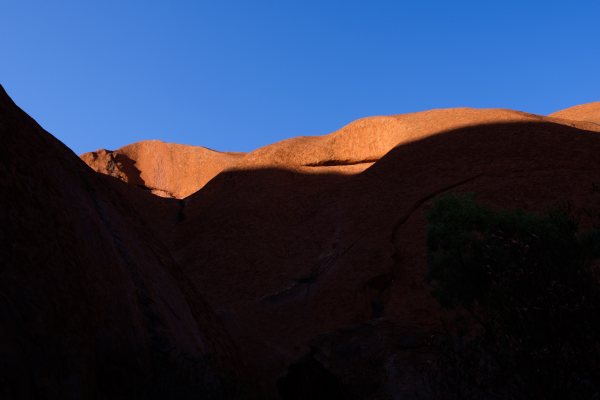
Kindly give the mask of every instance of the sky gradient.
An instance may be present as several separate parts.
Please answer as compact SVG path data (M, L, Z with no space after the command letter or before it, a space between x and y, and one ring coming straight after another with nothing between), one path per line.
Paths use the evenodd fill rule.
M0 81L16 103L77 154L101 148L114 149L139 140L152 139L203 146L224 151L247 151L288 137L329 133L360 117L402 113L445 107L503 107L545 114L577 104L600 100L600 1L561 2L543 1L452 1L288 1L52 1L2 0L0 4Z

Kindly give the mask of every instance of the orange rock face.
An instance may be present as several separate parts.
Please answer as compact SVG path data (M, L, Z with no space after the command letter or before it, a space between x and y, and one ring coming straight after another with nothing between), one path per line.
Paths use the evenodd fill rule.
M22 372L35 363L38 379L56 393L65 393L73 379L90 394L99 390L104 375L135 379L157 370L152 353L165 351L172 370L183 371L184 360L215 360L195 371L206 392L228 376L244 385L246 394L255 398L292 398L300 392L309 398L386 399L393 398L428 398L423 372L434 355L429 339L439 331L443 313L432 298L426 281L425 212L436 195L452 191L477 192L481 201L496 207L520 207L537 213L565 201L581 212L583 227L599 223L588 210L600 210L600 196L595 188L600 181L600 127L590 118L564 111L546 117L507 110L448 109L394 116L363 118L329 135L289 139L245 154L213 152L207 149L152 141L137 143L112 152L101 150L81 157L98 175L4 99L0 111L2 135L3 192L7 194L2 223L15 233L5 241L10 261L2 288L7 300L3 306L4 354L8 354L11 388L23 392L28 387ZM123 348L122 362L130 363L127 370L116 370L115 351ZM59 357L70 359L65 377L55 372Z
M423 139L429 136L460 128L484 124L549 121L577 127L582 129L599 130L591 117L598 116L600 102L576 107L553 114L551 118L516 111L499 109L473 109L467 108L434 110L410 114L364 118L351 123L337 131L323 136L301 137L289 139L246 153L221 153L201 147L172 144L159 141L144 141L132 144L114 151L100 150L81 155L82 160L96 171L149 190L158 196L182 199L201 189L209 181L223 171L276 167L281 167L311 173L329 173L352 174L362 172L396 146Z
M559 118L570 120L590 122L596 124L600 124L600 102L594 102L592 103L584 104L568 108L554 113L549 116Z
M154 194L162 197L183 198L195 192L220 172L232 166L242 157L243 153L221 153L206 148L168 143L154 140L141 142L129 145L115 151L100 150L83 154L80 158L97 172L112 176L150 191Z

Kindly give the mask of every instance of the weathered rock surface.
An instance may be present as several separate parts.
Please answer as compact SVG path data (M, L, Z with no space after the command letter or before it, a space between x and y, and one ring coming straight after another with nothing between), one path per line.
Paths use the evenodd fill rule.
M155 194L163 197L184 198L196 191L204 185L217 174L235 164L243 153L222 153L202 147L181 145L153 140L140 142L126 146L115 151L100 150L83 154L81 158L95 171L112 176L150 191Z
M507 110L452 109L361 119L329 135L289 139L245 154L230 154L155 142L143 142L112 152L89 153L81 157L96 170L135 185L128 185L85 169L69 151L44 134L44 142L33 148L15 135L6 166L8 202L16 211L4 217L21 240L9 249L21 274L5 287L13 289L5 312L22 307L21 315L63 321L72 316L89 330L76 329L65 336L76 342L93 336L105 318L113 328L102 343L152 354L151 335L143 323L146 311L140 298L139 281L152 288L148 303L160 320L169 343L185 354L213 355L215 376L240 359L236 373L250 378L260 398L422 399L428 396L424 372L434 355L430 340L440 329L441 312L426 286L425 213L435 195L452 191L477 192L482 202L499 207L518 207L537 212L568 202L585 225L600 224L600 127L588 118L574 118L558 113L546 117ZM87 342L71 352L58 338L55 354L68 354L77 361L69 371L94 377L93 346ZM62 307L34 303L28 297L29 279ZM54 289L53 274L70 277L68 290ZM26 330L38 336L51 329L45 325L33 325ZM142 186L174 199L155 197L137 186ZM95 380L80 383L88 391L96 391ZM25 325L8 324L15 338ZM35 236L56 226L57 235ZM123 355L123 360L141 360L130 352ZM51 255L55 247L61 250L56 262ZM35 357L21 362L22 369ZM138 368L148 368L144 358ZM60 382L53 375L45 381ZM169 312L182 318L171 320ZM205 375L199 382L212 382Z

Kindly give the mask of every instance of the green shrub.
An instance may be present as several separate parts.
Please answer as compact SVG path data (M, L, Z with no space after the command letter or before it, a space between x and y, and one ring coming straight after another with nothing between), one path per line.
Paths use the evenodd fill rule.
M446 398L486 398L583 399L600 398L600 287L591 261L600 254L600 236L597 230L579 234L577 221L564 212L554 210L541 217L521 211L494 211L475 202L473 194L444 196L436 201L428 215L428 279L433 287L433 295L443 307L467 310L472 319L470 334L447 333L440 343L441 355L438 374L437 385L444 388Z

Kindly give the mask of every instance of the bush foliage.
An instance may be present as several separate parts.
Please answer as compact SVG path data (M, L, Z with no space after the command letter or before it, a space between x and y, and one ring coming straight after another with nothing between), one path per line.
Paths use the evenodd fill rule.
M564 211L554 210L540 217L523 211L493 210L477 203L472 195L446 195L436 201L428 215L428 280L432 283L434 296L443 307L468 311L471 328L468 333L447 332L440 344L442 349L435 381L438 395L447 398L600 399L600 286L593 260L600 256L600 236L598 231L579 232L577 221Z

